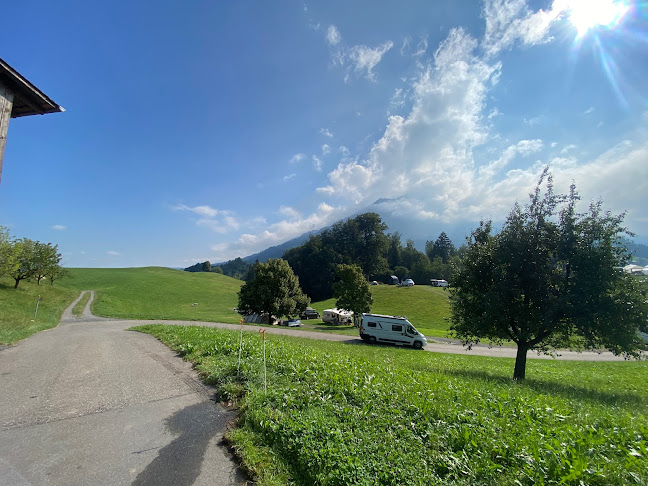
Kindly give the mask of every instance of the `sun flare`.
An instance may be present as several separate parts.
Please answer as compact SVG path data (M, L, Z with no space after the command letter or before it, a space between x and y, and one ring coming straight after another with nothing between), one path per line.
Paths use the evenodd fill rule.
M559 2L567 15L570 21L577 31L577 38L584 36L590 30L597 27L612 28L619 23L630 9L629 3L623 0L563 0Z

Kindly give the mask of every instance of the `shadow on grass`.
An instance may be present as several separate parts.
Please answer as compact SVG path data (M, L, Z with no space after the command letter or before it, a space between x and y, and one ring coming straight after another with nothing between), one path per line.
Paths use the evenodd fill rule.
M600 403L609 406L616 406L625 405L645 407L645 398L641 396L628 392L614 393L568 384L530 378L520 382L514 382L511 377L498 375L493 375L487 372L478 370L442 370L441 373L496 383L496 384L515 385L546 395L558 395L568 399L583 400Z

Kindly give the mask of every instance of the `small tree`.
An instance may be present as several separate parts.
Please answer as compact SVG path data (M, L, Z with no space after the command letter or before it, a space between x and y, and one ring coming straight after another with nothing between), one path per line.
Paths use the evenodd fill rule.
M209 261L205 261L202 265L202 271L205 272L211 272L212 270L211 264Z
M54 274L56 269L60 268L61 255L58 251L58 245L46 244L38 242L34 242L34 258L35 258L33 275L37 280L37 284L40 285L40 281L47 276Z
M354 320L354 324L357 328L362 313L369 312L373 301L368 282L363 276L362 269L356 265L339 264L337 268L337 274L339 281L334 284L333 290L337 308L353 312Z
M14 241L12 245L12 258L15 263L8 273L14 279L15 284L14 288L18 288L20 281L31 277L35 275L37 270L36 242L27 238L22 238L22 239Z
M53 285L54 281L59 279L70 276L69 271L67 269L57 265L57 266L50 268L44 276L50 281L50 285Z
M620 237L627 230L622 226L623 216L601 211L601 202L591 205L587 213L577 214L574 206L579 198L573 184L568 195L554 195L551 177L545 169L527 207L522 208L516 204L499 234L493 236L491 222L482 223L470 236L465 254L453 279L451 294L452 323L451 330L466 345L472 345L485 338L495 345L509 339L518 345L513 379L525 379L527 350L546 352L553 347L570 347L580 349L595 349L606 348L616 354L638 358L642 344L637 331L648 326L648 311L645 294L629 276L615 269L623 264L627 252ZM545 178L548 182L545 194L541 196L541 187Z
M298 279L287 262L282 259L271 259L264 263L255 264L253 278L243 285L238 295L238 309L241 314L254 313L262 314L267 313L269 324L273 315L279 318L283 316L289 317L300 313L309 305L310 299L302 293Z

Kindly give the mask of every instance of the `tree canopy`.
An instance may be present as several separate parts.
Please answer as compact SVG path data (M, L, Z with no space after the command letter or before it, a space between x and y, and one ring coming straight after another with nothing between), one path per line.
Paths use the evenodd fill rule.
M472 233L451 288L452 332L468 346L485 339L497 345L509 339L517 344L517 354L513 378L525 379L527 351L531 350L546 351L558 347L585 349L606 348L616 354L637 357L642 343L636 331L647 328L648 311L645 293L630 276L615 269L624 263L627 253L620 236L628 232L622 225L624 214L616 215L603 211L601 202L592 204L586 212L578 213L575 206L579 198L573 183L568 195L554 195L551 175L545 170L524 209L516 203L499 234L492 234L492 222L483 222ZM547 188L542 195L543 182Z
M273 315L278 318L285 316L290 317L298 314L304 310L310 302L309 298L303 294L299 285L299 281L286 261L282 259L271 259L264 263L255 264L253 278L243 285L238 295L238 309L241 314L255 313L267 315L270 323Z
M369 285L362 272L361 268L356 265L339 264L337 268L337 277L340 279L333 285L333 292L336 299L336 308L353 312L354 318L354 323L357 327L362 313L369 312L373 301Z

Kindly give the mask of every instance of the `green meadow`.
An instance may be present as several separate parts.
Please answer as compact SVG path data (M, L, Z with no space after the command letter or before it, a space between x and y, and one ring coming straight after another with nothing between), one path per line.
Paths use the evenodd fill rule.
M222 399L236 401L241 409L237 427L227 437L250 473L262 485L376 485L532 485L545 484L590 485L648 484L648 389L645 385L648 362L560 362L530 360L525 383L511 382L512 359L444 355L390 347L344 344L274 336L266 340L267 386L265 390L262 343L258 335L221 330L157 325L134 328L154 335L192 362L207 382L217 386Z
M238 323L241 316L234 311L238 301L237 294L243 282L220 274L200 272L193 273L159 267L96 269L70 268L68 277L55 282L53 287L44 281L39 287L32 281L22 281L18 289L14 290L11 278L0 277L0 343L13 343L41 330L56 326L64 309L84 290L95 290L92 312L99 316L129 319L159 319ZM370 287L375 301L371 312L407 316L422 333L432 336L444 336L448 325L449 308L446 290L428 286L400 287L382 285ZM355 335L358 331L352 326L334 326L325 324L320 320L308 320L304 329ZM335 306L334 298L310 304L320 312ZM39 293L45 298L40 303L37 319L32 316ZM79 303L73 311L80 316L86 301Z

